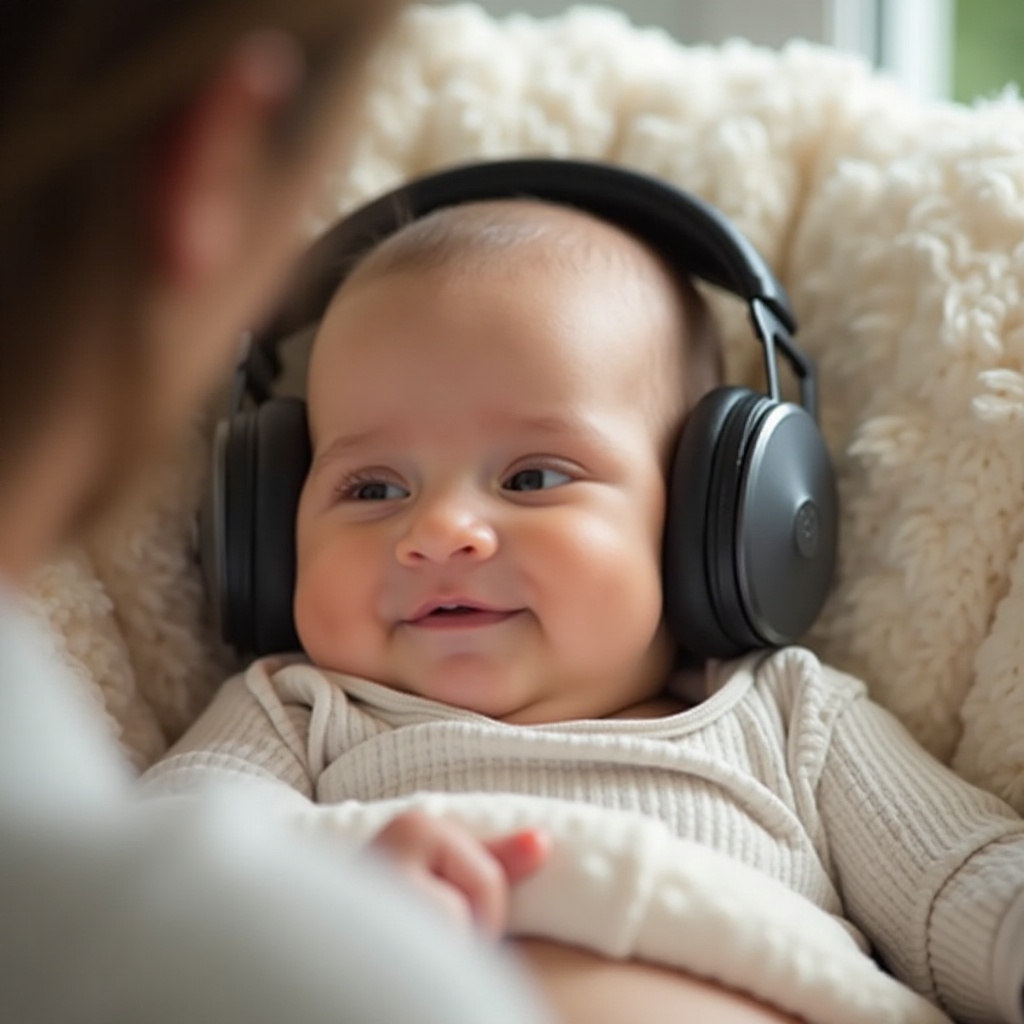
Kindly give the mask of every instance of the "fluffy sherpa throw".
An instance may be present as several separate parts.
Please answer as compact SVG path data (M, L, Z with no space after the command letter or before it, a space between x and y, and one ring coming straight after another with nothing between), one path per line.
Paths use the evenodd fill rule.
M925 745L967 778L989 788L1024 812L1024 389L1024 104L1010 96L970 109L915 101L855 60L801 43L775 53L741 44L688 48L658 31L640 31L609 10L581 8L551 20L494 20L471 6L414 10L402 20L375 69L354 166L331 182L318 225L411 175L465 160L520 154L568 155L620 162L664 177L719 205L758 246L789 290L802 325L800 339L821 365L823 424L839 468L843 505L841 567L833 598L808 641L824 659L865 678L876 700L892 709ZM148 491L102 537L39 574L35 590L39 613L54 626L54 643L94 694L136 765L149 764L195 718L230 661L211 635L193 552L193 519L207 452L199 426L187 446L155 474ZM740 383L757 381L760 356L738 302L711 296L726 331L729 376Z

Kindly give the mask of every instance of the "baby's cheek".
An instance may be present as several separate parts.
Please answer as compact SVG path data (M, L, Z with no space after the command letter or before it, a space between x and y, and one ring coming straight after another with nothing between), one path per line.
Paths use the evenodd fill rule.
M564 554L564 569L566 612L575 620L577 628L587 633L595 647L612 647L620 649L624 658L639 657L651 642L661 620L662 599L659 552L647 537L613 523L597 520L578 524Z
M297 581L294 605L294 612L296 629L304 650L313 661L320 663L322 659L325 640L330 634L329 619L332 610L329 596L322 593L323 589L320 573L314 571L300 571Z
M342 671L350 671L347 662L359 653L354 648L354 641L361 633L358 621L360 609L367 607L367 600L359 583L358 566L342 552L327 550L299 564L294 607L297 632L307 654L316 664Z

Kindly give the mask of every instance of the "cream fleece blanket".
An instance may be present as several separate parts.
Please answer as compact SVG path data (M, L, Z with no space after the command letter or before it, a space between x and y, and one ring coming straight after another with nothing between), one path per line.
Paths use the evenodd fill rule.
M459 822L480 838L541 827L551 839L551 855L542 870L512 890L507 930L514 936L541 936L620 959L640 959L713 979L815 1024L949 1024L949 1019L930 1002L885 973L864 951L846 924L775 879L703 845L680 839L659 819L545 796L431 793L365 803L354 800L331 806L315 806L294 790L241 772L237 781L257 793L265 813L282 815L284 826L339 840L347 848L368 840L399 813L413 809ZM170 796L176 789L157 776L152 788Z
M823 423L839 467L843 503L841 569L834 596L809 641L824 659L865 678L875 698L898 714L921 741L956 770L1024 809L1024 556L1024 104L1010 96L972 109L916 102L854 60L800 43L775 53L736 43L719 48L686 47L655 31L639 31L608 10L582 8L550 20L493 20L471 6L414 10L402 21L376 67L353 169L330 183L317 225L410 175L464 160L526 153L579 156L620 162L663 176L720 206L763 252L789 290L802 325L801 342L821 361ZM231 661L210 634L194 558L193 516L205 464L204 432L197 426L188 445L155 473L146 493L102 537L41 572L34 589L40 614L54 626L54 642L104 709L125 748L139 767L149 764L194 718ZM736 301L712 297L726 329L730 376L737 381L755 381L760 356Z

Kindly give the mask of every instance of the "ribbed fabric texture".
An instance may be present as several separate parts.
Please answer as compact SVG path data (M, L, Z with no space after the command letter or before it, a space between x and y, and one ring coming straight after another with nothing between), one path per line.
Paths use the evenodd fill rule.
M867 935L896 975L964 1021L998 1020L992 976L995 935L1013 900L1024 897L1024 822L1001 801L968 785L923 752L890 714L868 701L861 682L825 667L805 650L790 648L767 658L752 658L720 668L717 688L701 704L668 718L587 720L530 726L511 725L296 661L265 659L228 683L191 732L146 778L147 785L165 792L191 788L197 779L240 772L279 780L321 804L377 801L420 793L513 793L580 803L655 817L677 836L717 850L776 879L831 914L844 915Z

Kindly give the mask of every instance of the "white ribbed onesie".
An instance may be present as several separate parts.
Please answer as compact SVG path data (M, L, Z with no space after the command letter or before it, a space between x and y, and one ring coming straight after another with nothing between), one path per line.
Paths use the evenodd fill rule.
M805 649L790 649L721 666L711 695L686 711L660 719L605 719L516 726L290 659L263 659L229 682L187 736L145 778L146 789L175 794L219 778L244 776L280 782L320 805L309 812L323 826L361 843L397 812L417 803L459 816L483 831L536 822L567 836L585 832L581 807L606 808L602 835L611 836L623 821L654 820L684 843L716 851L775 880L825 911L856 925L896 976L959 1019L1024 1021L1020 999L1024 968L1024 821L998 798L971 787L926 754L890 714L868 700L863 683L822 665ZM584 942L614 955L640 955L675 962L652 944L652 925L626 900L620 912L631 920L629 935L597 941L583 925L551 937ZM652 825L637 842L648 874L656 843ZM557 932L548 907L523 930ZM516 810L512 817L494 817L503 801ZM461 802L423 794L467 794Z

